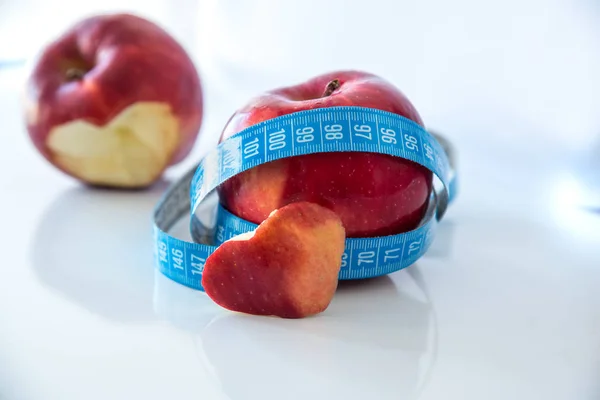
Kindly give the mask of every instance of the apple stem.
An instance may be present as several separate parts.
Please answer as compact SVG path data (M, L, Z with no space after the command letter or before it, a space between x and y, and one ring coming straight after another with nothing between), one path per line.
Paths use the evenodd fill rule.
M68 81L80 80L84 77L85 73L86 72L81 69L77 68L69 68L66 72L65 74Z
M326 97L330 96L333 92L341 86L339 81L338 79L334 79L328 83L326 87L322 97Z

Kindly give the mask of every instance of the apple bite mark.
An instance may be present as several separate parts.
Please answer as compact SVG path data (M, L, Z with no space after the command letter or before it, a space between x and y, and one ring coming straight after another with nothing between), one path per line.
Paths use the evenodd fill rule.
M340 219L335 213L314 203L301 202L288 205L274 212L253 232L240 235L223 243L206 261L202 278L202 284L208 296L218 304L228 310L257 315L276 316L284 318L302 318L323 312L329 305L337 288L338 278L345 241L345 232Z
M83 120L75 120L53 128L49 134L47 145L53 160L68 172L93 185L123 187L144 187L152 183L169 163L174 152L178 146L179 121L172 113L168 104L157 102L138 102L126 108L106 125L97 126Z

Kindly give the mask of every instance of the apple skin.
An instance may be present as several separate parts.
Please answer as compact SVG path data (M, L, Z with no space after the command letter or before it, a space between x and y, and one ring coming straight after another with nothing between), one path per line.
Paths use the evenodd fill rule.
M202 284L207 295L216 303L228 310L256 315L275 316L283 318L303 318L323 312L327 309L335 293L345 245L345 231L340 219L333 211L313 203L297 202L275 211L257 227L255 231L240 235L224 242L207 258L202 275Z
M180 162L189 154L198 135L203 117L203 98L201 81L195 65L182 46L164 30L153 22L132 14L122 13L91 16L76 23L48 44L34 60L28 77L24 101L26 126L30 137L37 150L53 165L69 175L91 184L124 187L146 186L154 182L168 166ZM140 142L147 147L133 149L123 156L122 164L133 170L147 168L148 172L138 171L137 176L116 178L98 173L85 174L85 169L104 168L115 149L107 145L105 158L92 165L79 166L79 162L98 145L98 141L86 145L84 136L95 129L108 126L121 115L121 120L112 131L135 130L130 124L154 117L153 125L157 125L156 131L144 136L148 126L139 128L125 139L137 146ZM68 158L52 147L50 138L57 129L69 125L68 139L60 139L62 146L69 147L68 140L76 141L80 153ZM116 133L114 143L124 134ZM119 168L112 164L105 168Z
M271 211L296 201L307 201L316 203L334 210L342 220L348 237L366 237L390 235L408 231L417 227L425 214L432 185L432 173L424 167L405 159L374 153L343 152L335 153L303 155L279 160L264 164L242 173L223 183L218 189L222 205L235 215L258 224L267 217ZM412 104L398 89L378 76L363 71L335 71L311 79L298 85L275 89L255 98L233 114L222 132L221 141L250 126L280 116L304 110L338 106L359 106L391 112L405 117L423 126L421 118Z

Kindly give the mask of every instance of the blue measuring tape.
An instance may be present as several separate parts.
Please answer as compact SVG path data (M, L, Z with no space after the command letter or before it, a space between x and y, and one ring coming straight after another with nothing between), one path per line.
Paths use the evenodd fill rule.
M230 213L218 204L216 208L216 223L213 227L202 222L197 213L201 204L216 193L215 189L222 183L235 175L267 162L293 156L326 152L368 152L386 154L414 161L433 172L436 178L425 217L417 229L396 235L368 238L347 238L339 275L340 280L367 278L388 274L410 266L426 252L434 239L436 228L456 194L456 178L451 144L441 136L432 134L413 121L393 113L368 108L350 106L307 110L286 115L262 122L242 130L221 143L200 160L199 164L169 188L155 208L154 217L154 252L156 267L168 278L194 289L203 290L201 282L205 261L220 244L236 235L254 230L257 226ZM188 212L190 216L190 231L193 242L182 240L167 233Z

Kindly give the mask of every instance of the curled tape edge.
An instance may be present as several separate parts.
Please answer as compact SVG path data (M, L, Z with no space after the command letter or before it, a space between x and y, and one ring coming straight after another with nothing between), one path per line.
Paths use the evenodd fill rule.
M216 232L224 232L220 240L213 236L213 244L204 243L211 240L206 228L195 215L197 208L221 183L235 175L266 162L299 155L335 151L365 151L391 155L417 162L432 172L442 184L441 188L433 187L427 212L420 225L414 230L394 235L368 238L347 238L339 279L360 279L388 274L410 266L426 252L434 238L437 225L456 196L457 184L454 149L451 143L441 135L430 133L415 122L399 115L375 109L351 106L341 106L300 111L265 121L242 130L221 143L205 155L196 166L188 171L165 192L155 208L153 216L154 250L155 265L163 275L185 286L202 291L202 272L207 258L226 238L254 229L256 225L229 213L219 205L217 209L217 221ZM193 243L169 235L168 231L186 214L190 215L190 231ZM353 121L372 128L369 136L363 135L353 137ZM310 132L315 143L297 142L299 134L294 132ZM324 127L341 126L340 131L327 132ZM270 140L276 134L277 141ZM385 131L388 137L383 139Z

